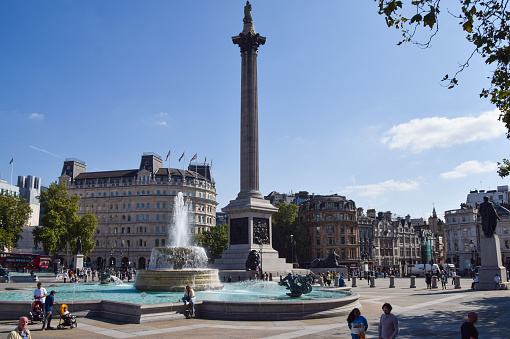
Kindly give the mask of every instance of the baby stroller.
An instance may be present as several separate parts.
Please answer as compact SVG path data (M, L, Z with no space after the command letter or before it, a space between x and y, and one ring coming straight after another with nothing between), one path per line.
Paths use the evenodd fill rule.
M73 327L77 327L77 324L76 317L69 312L68 307L66 304L62 304L59 308L57 302L56 304L55 302L54 307L57 311L57 312L60 316L59 324L57 327L58 329L62 329L68 326L72 329Z
M39 300L37 300L32 302L31 306L31 310L30 314L31 324L35 323L33 322L35 321L40 322L38 321L43 322L44 320L44 313L42 308L43 306L42 302Z

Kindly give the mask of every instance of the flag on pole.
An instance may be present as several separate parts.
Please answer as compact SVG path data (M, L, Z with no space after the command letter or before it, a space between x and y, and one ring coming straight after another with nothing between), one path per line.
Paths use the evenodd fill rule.
M179 163L181 161L184 156L185 152L183 152L183 153L179 159Z
M192 158L190 161L190 162L196 159L197 157L197 152Z
M167 161L169 156L170 156L171 150L169 150L169 152L167 154L165 161Z
M204 163L205 165L206 162L206 158L205 156Z
M10 164L14 163L13 162L13 158L12 157L9 163Z

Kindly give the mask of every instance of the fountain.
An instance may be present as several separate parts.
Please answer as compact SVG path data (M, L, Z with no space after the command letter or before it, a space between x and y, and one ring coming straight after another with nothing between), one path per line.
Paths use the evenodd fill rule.
M212 289L219 289L223 288L219 281L217 269L211 269L207 268L207 263L208 259L206 254L204 248L190 245L192 239L189 218L189 212L191 209L189 201L184 201L183 195L180 191L174 200L174 206L172 220L172 225L168 239L169 247L156 247L152 249L149 266L147 270L138 270L134 284L135 288L140 291L145 291L176 292L185 290L186 285L190 285L196 291Z

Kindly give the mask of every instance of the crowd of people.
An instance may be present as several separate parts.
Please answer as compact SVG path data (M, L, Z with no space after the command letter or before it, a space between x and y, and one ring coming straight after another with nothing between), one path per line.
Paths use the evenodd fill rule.
M92 281L96 281L96 278L99 279L98 275L98 271L92 268L84 267L84 268L75 270L63 268L59 270L55 271L55 279L57 280L62 279L64 283L68 282L71 283L75 283ZM110 268L110 271L112 271L114 276L121 280L125 280L130 281L135 278L136 272L135 268L120 269Z

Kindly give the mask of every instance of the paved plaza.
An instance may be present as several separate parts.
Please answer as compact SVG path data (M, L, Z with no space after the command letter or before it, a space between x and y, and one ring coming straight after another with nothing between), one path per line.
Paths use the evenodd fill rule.
M365 280L359 282L354 291L360 294L362 313L367 319L369 323L367 338L377 338L377 327L383 302L390 302L393 306L393 312L399 319L400 329L400 338L460 338L459 327L467 317L468 311L476 311L479 315L477 326L481 338L510 338L510 291L501 290L495 291L475 291L470 289L471 279L461 279L462 289L454 289L450 283L447 290L435 289L427 291L424 278L417 278L416 288L411 289L408 277L395 279L395 288L389 288L389 278L378 278L376 282L376 287L370 288ZM40 331L41 324L29 325L33 338L84 338L88 339L103 338L161 338L177 336L181 338L261 338L282 339L306 337L311 338L350 338L345 316L340 317L297 321L252 322L246 321L226 321L195 319L187 319L141 324L129 324L101 319L78 318L78 328L58 330ZM5 337L16 325L16 321L0 321L0 337ZM56 328L58 317L51 322ZM0 289L4 290L6 284L1 284ZM196 298L200 298L199 291Z

